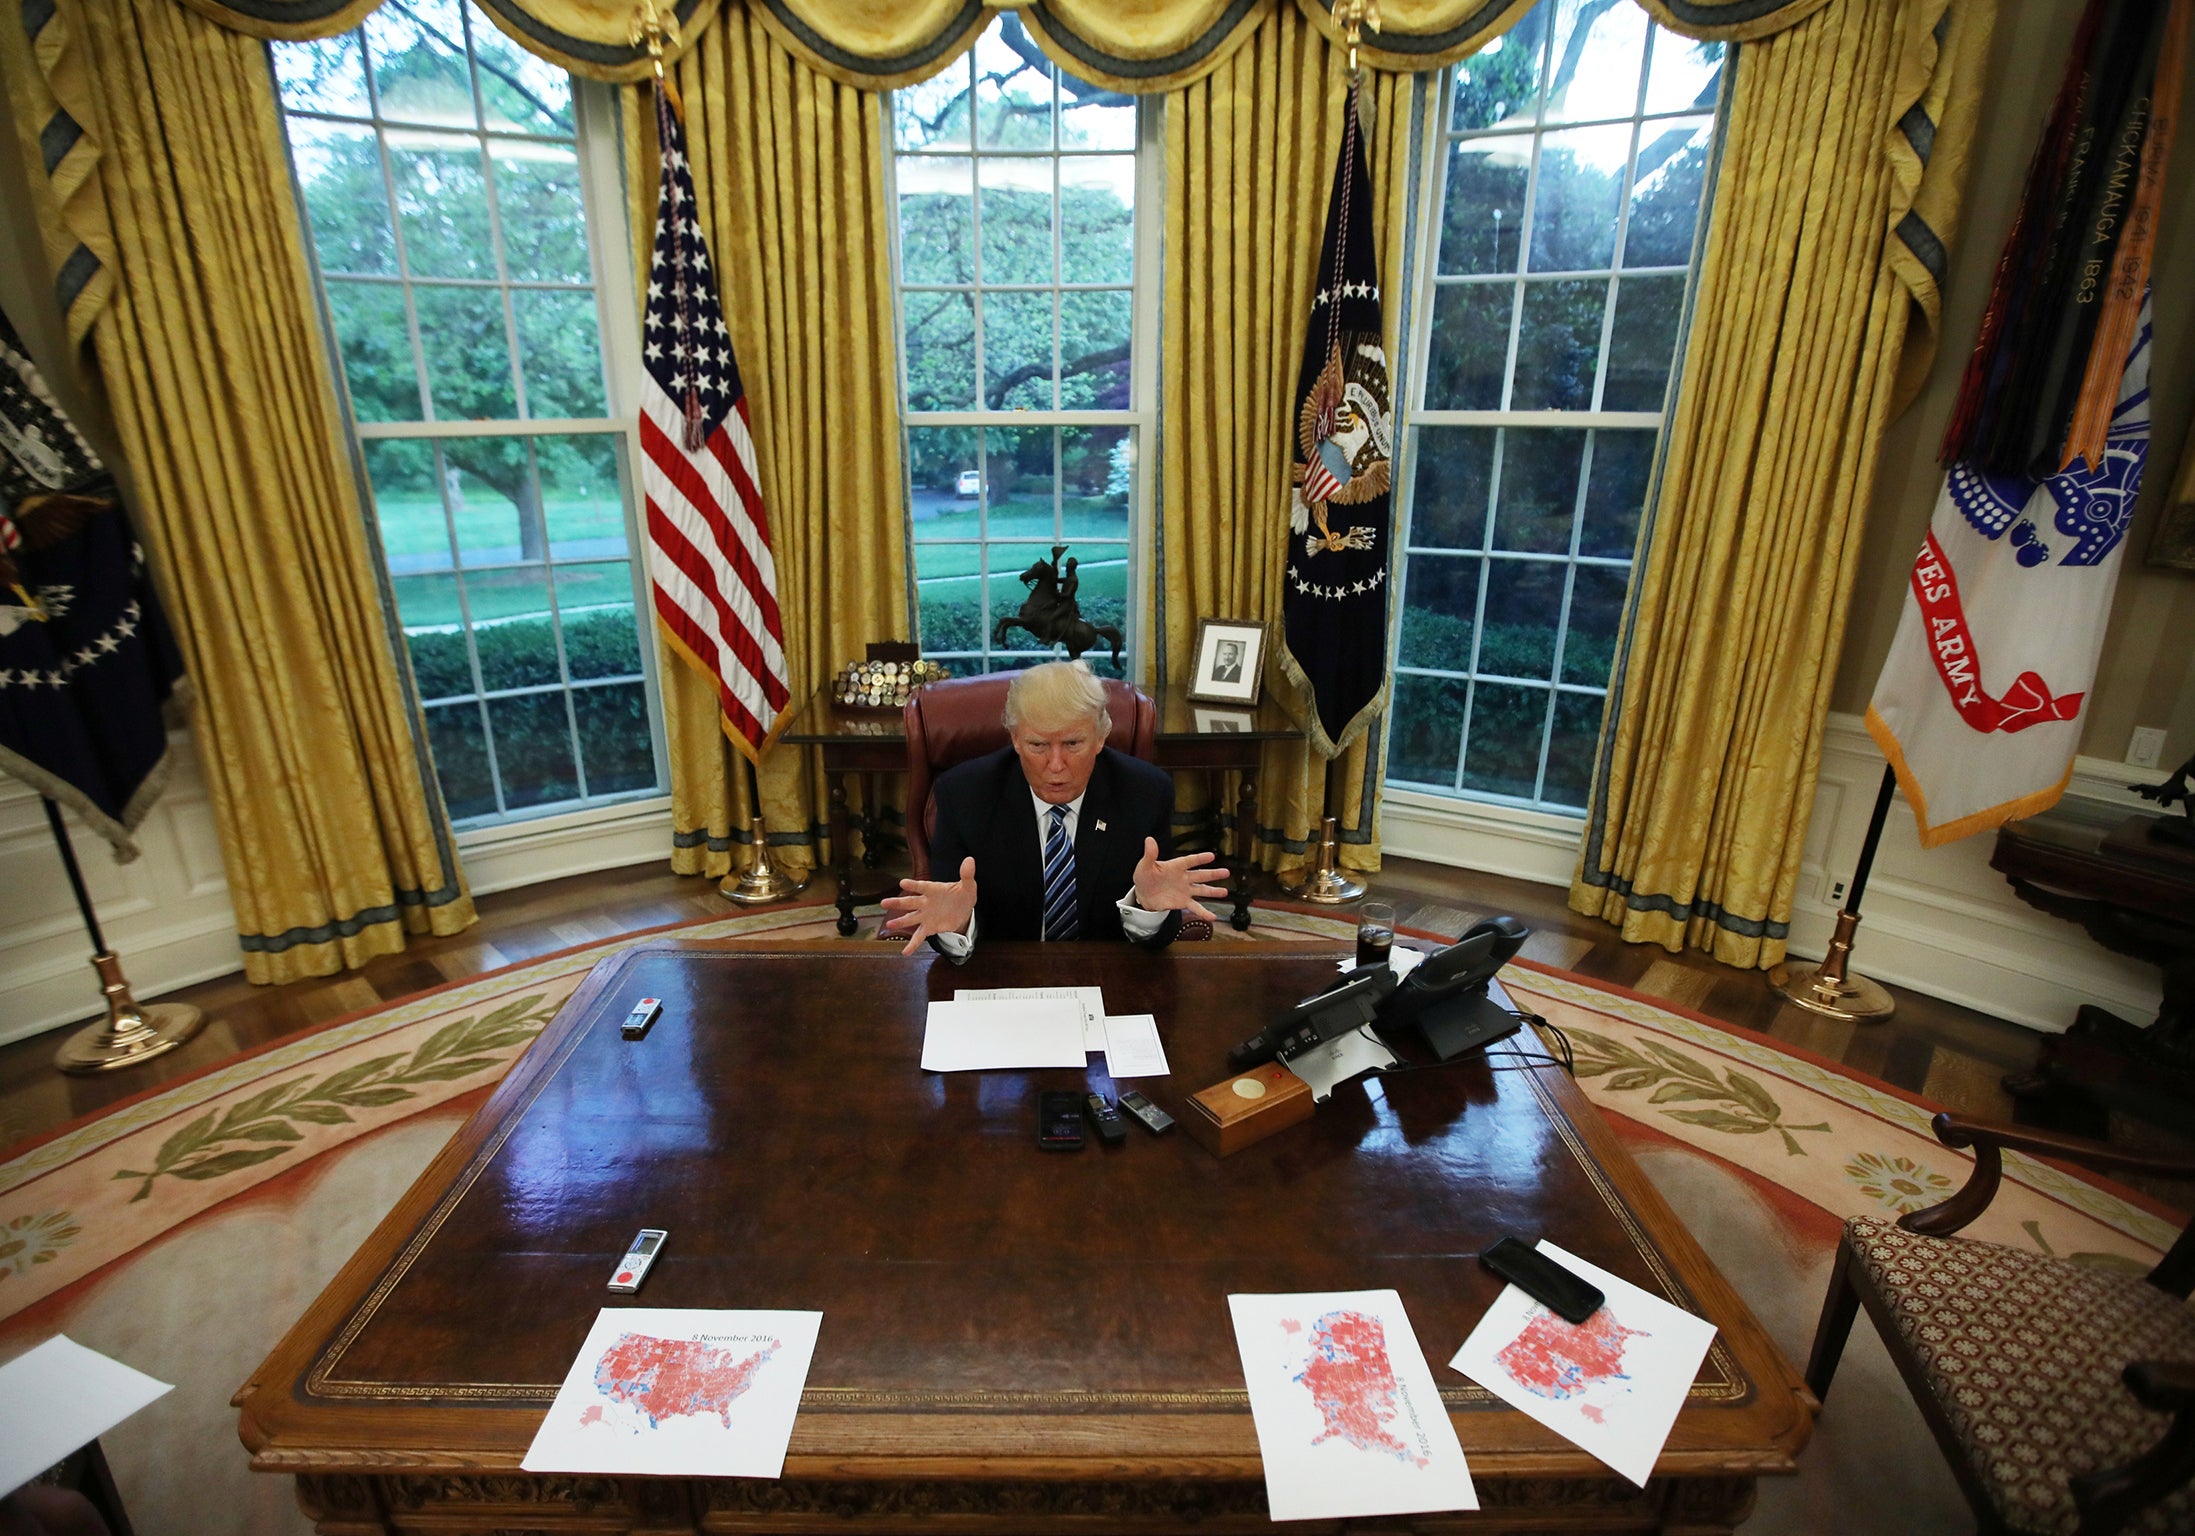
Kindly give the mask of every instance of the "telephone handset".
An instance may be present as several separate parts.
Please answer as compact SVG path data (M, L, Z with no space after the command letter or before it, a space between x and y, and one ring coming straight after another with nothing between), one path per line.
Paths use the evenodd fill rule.
M1513 916L1501 915L1477 923L1454 944L1424 960L1379 1006L1381 1026L1415 1023L1439 1059L1446 1062L1516 1031L1517 1019L1486 996L1486 984L1518 951L1533 930Z

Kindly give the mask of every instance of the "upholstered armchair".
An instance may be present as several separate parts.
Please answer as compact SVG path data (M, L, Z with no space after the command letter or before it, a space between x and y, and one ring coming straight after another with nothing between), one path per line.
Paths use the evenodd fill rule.
M2195 1315L2186 1302L2195 1279L2195 1223L2146 1276L1952 1235L1981 1215L2000 1185L2002 1149L2195 1181L2195 1161L2158 1157L2033 1128L1993 1125L1939 1113L1933 1127L1946 1147L1975 1149L1974 1171L1964 1187L1944 1202L1891 1223L1858 1217L1847 1221L1807 1370L1808 1386L1824 1402L1857 1309L1864 1304L1986 1532L2100 1536L2120 1530L2185 1536L2195 1525Z

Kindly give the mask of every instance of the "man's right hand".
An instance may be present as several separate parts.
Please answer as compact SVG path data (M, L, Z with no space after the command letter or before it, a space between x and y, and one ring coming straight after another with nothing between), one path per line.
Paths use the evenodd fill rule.
M901 896L885 898L882 905L888 915L883 927L888 933L912 933L902 955L911 955L934 934L965 933L978 902L974 860L971 855L962 861L957 882L901 880Z

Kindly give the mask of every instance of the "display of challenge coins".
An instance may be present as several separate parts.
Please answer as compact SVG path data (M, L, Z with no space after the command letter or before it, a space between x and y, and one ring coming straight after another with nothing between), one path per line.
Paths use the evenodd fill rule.
M932 660L900 661L873 661L849 662L834 680L833 696L840 709L899 710L915 690L926 683L944 680L949 674L943 664Z

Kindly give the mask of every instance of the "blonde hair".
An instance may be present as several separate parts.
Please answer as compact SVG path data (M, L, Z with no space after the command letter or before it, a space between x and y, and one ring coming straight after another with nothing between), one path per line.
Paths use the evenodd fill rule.
M1110 733L1111 721L1104 686L1081 661L1042 663L1014 674L1006 695L1003 720L1010 734L1018 731L1024 722L1058 727L1094 715L1100 741Z

